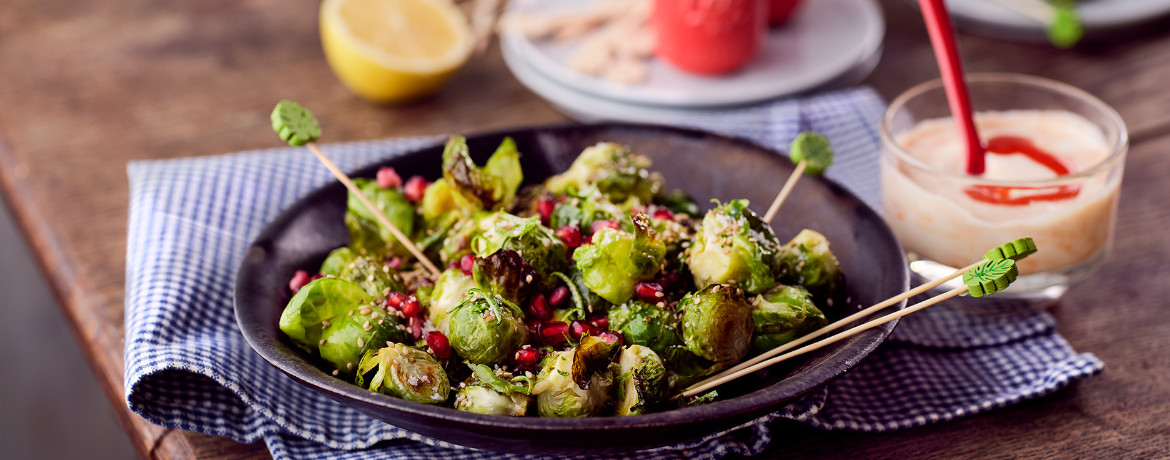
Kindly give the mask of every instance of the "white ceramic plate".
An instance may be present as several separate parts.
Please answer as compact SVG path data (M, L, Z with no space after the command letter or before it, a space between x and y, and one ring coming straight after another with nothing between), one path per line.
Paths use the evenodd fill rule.
M512 57L508 62L514 73L521 63L572 90L619 102L651 106L696 108L748 104L800 92L831 81L866 61L879 50L886 26L880 10L874 0L806 0L788 24L770 31L759 55L741 72L726 77L706 77L685 73L659 60L652 60L649 81L641 85L627 86L573 71L564 63L580 41L561 43L554 40L532 41L519 34L505 32L501 37L501 48ZM514 0L509 3L509 11L548 13L563 9L580 8L593 0Z
M947 0L947 8L955 18L960 27L976 33L1003 39L1034 43L1046 43L1045 25L1009 7L990 0ZM1161 19L1170 19L1170 0L1080 0L1077 5L1077 11L1086 32L1086 38L1104 38L1115 32L1123 32L1127 29Z
M502 49L504 60L518 80L532 91L548 101L559 111L569 117L581 122L588 123L607 121L658 124L685 123L700 117L712 115L727 108L712 107L687 108L633 104L599 97L570 88L537 71L517 56L515 51L506 47ZM850 86L863 80L876 66L880 59L881 51L880 47L873 54L853 68L824 84L810 89L815 90Z

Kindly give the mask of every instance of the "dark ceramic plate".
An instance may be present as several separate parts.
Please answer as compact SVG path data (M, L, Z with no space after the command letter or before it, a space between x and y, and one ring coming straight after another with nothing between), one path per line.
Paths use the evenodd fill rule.
M846 372L877 347L893 329L895 322L864 332L761 374L744 378L720 388L721 400L707 405L638 416L567 419L488 416L410 402L371 392L332 377L295 349L278 330L278 319L289 297L287 282L298 268L314 272L329 251L349 243L343 220L346 191L340 183L332 183L306 196L269 225L249 249L239 272L235 302L238 323L247 341L265 359L302 384L382 421L446 442L489 450L528 453L602 453L634 450L682 442L727 429L777 409ZM522 153L525 181L532 183L566 169L581 150L602 140L624 144L655 161L653 168L664 175L668 189L681 188L699 200L747 198L758 211L764 210L793 168L787 158L751 143L702 132L670 128L624 125L573 125L531 128L472 136L467 140L477 162L482 163L506 135L513 137ZM775 219L774 227L783 242L807 227L827 235L846 275L850 310L876 303L905 290L908 284L907 264L892 233L875 212L838 185L822 179L803 179ZM441 147L432 147L388 160L404 178L416 174L436 179L441 169ZM378 165L354 172L356 177L373 177Z

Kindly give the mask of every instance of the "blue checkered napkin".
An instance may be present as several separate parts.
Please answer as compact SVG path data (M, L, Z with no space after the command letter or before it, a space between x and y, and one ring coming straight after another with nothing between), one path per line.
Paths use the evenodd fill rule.
M380 423L292 381L254 353L241 336L234 321L231 298L237 269L248 244L281 212L306 193L333 180L330 174L302 149L282 148L223 156L133 163L128 167L131 190L125 320L126 401L131 409L152 423L252 442L263 439L277 458L523 458L464 449ZM1102 363L1090 354L1077 354L1055 331L1053 318L1045 313L970 313L942 304L904 318L890 340L847 375L789 407L741 427L681 445L630 454L640 459L718 458L730 453L752 455L761 452L770 440L768 421L780 417L801 421L823 429L885 431L964 416L1056 390L1071 380L1099 373ZM877 174L878 124L884 104L871 90L863 88L720 113L682 117L667 122L712 130L782 148L803 128L828 135L838 155L828 175L876 207L879 187ZM437 138L412 138L329 145L323 150L347 171L441 141Z

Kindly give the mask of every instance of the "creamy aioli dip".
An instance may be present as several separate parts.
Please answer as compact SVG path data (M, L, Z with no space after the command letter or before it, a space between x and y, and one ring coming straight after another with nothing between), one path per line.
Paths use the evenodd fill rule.
M894 140L903 150L936 170L924 169L890 154L883 156L882 181L884 216L906 249L924 258L958 268L979 260L988 249L1024 236L1033 237L1040 251L1019 263L1021 274L1061 270L1085 261L1102 252L1111 234L1120 180L1120 171L1112 178L1109 170L1067 183L1044 183L1059 176L1052 168L1022 154L987 154L983 179L1013 183L989 183L1010 198L1000 203L974 199L972 193L980 178L941 174L937 170L965 175L965 148L952 118L924 120ZM1022 137L1054 157L1074 175L1100 163L1110 156L1110 147L1099 127L1080 116L1066 111L1023 110L977 113L974 120L983 141L1002 136ZM1015 186L1042 186L1039 190Z

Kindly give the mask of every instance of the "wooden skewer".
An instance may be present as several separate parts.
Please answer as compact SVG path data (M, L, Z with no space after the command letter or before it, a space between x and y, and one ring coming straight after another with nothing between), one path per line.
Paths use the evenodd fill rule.
M440 271L414 244L401 230L388 219L380 209L375 206L347 175L343 172L327 157L321 151L315 142L309 142L305 144L316 156L334 175L351 192L368 208L379 222L388 229L431 274L436 277L440 275Z
M770 223L779 209L781 205L786 199L802 176L804 171L807 166L807 161L800 161L788 179L784 186L774 200L763 218L763 222Z
M768 351L726 370L720 374L701 381L689 387L688 391L692 388L707 384L727 374L739 371L816 339L875 312L932 289L946 282L958 277L980 265L986 263L989 259L985 259L955 271L947 276L924 284L862 310L783 345Z
M675 398L682 398L691 397L699 394L730 381L788 359L823 347L847 338L860 332L880 325L915 312L948 299L967 292L968 287L964 285L914 305L905 309L868 322L850 329L821 341L739 370L734 372L726 371L710 379L704 384L693 385Z

